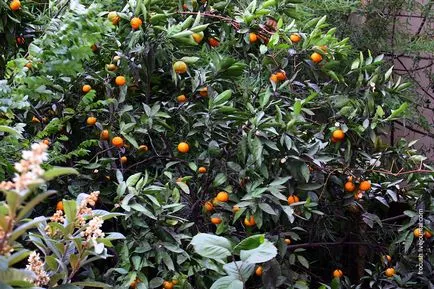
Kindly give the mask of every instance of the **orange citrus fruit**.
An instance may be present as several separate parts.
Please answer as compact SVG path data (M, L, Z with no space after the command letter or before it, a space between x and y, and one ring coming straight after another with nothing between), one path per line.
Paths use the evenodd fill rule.
M294 33L290 35L290 39L293 43L297 43L301 41L302 38L301 37L298 33Z
M247 216L244 220L244 225L248 227L251 227L255 225L256 223L253 215L251 215L250 218L247 218Z
M258 38L257 34L253 32L252 31L249 35L249 39L250 43L254 43L257 42Z
M60 210L63 211L64 210L64 206L62 201L59 201L56 205L56 211Z
M340 278L344 275L343 274L342 270L338 269L337 269L333 271L333 277L336 278Z
M263 272L263 270L262 266L258 266L255 271L255 274L258 276L262 276Z
M388 268L385 270L385 275L388 277L393 277L396 273L395 269L392 267Z
M141 152L147 152L149 149L147 145L140 145L138 149L140 153Z
M220 45L220 43L216 38L212 37L208 39L208 42L211 47L216 47Z
M182 95L177 96L177 101L180 103L185 103L187 100L186 96L182 94Z
M43 142L45 145L49 146L51 143L49 139L44 139Z
M126 164L128 160L126 156L122 156L120 159L120 163L122 164Z
M385 255L385 259L389 262L391 262L392 259L390 255Z
M83 85L82 90L84 93L87 93L92 89L91 86L86 84L87 85Z
M431 232L426 230L424 233L424 237L427 239L430 239L432 237L432 233Z
M278 82L278 76L276 74L272 74L270 77L270 81L276 83Z
M184 142L180 142L182 143L179 143L177 148L179 152L184 153L188 153L190 148L189 147L188 143Z
M284 239L285 244L290 245L291 244L291 240L289 238L285 238L287 239Z
M32 62L27 62L25 65L26 68L31 69L32 67Z
M173 289L174 285L172 282L168 281L164 281L163 284L163 288L166 289Z
M238 205L234 205L232 208L233 213L235 213L239 211L240 209Z
M345 191L349 192L353 192L355 190L355 186L353 182L349 181L345 183L344 187Z
M97 120L96 117L91 116L87 118L86 122L88 126L92 126L96 124Z
M124 76L117 76L115 80L116 85L118 86L122 86L126 84L126 80Z
M199 167L198 172L202 174L206 173L207 171L206 167Z
M229 194L227 192L223 191L222 191L218 193L216 197L216 199L220 202L227 202L229 199Z
M117 66L115 64L111 63L109 64L107 64L106 67L108 71L113 71L117 70Z
M295 195L290 195L292 196L289 196L287 200L289 205L291 205L291 204L299 202L299 197Z
M362 181L359 186L359 189L363 191L368 191L371 187L371 185L370 181Z
M37 117L33 116L31 122L34 123L40 123L40 121Z
M181 61L178 61L173 64L173 68L176 73L181 74L185 73L187 70L187 65L185 62Z
M192 36L195 42L199 44L203 39L204 37L203 33L193 33Z
M142 21L141 19L137 17L133 17L130 22L132 28L135 30L139 29L142 25Z
M199 94L203 97L209 96L208 95L208 87L204 87L200 89L199 90Z
M314 52L310 57L313 62L316 63L320 63L323 59L322 55L316 52Z
M345 135L345 134L342 129L337 129L335 130L334 130L332 134L332 138L333 138L337 141L342 141L344 139Z
M102 131L101 131L100 135L100 139L103 140L108 140L109 138L109 132L108 130L104 130Z
M214 209L214 205L209 201L207 201L204 205L204 210L207 212L209 212L213 210Z
M122 138L118 136L114 137L112 140L112 144L116 147L120 148L124 146L124 142Z
M280 71L274 74L276 75L278 81L282 81L286 79L286 73L284 71Z
M416 228L413 232L414 236L417 238L419 238L423 234L420 228Z
M16 11L20 9L21 7L21 2L18 0L13 0L10 4L10 6L9 4L11 10L14 11Z
M217 225L221 223L222 223L222 219L218 217L212 217L211 219L211 223L215 225Z

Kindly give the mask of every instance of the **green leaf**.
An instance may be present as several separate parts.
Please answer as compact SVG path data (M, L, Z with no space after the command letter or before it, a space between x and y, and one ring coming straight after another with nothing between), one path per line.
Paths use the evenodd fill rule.
M142 205L138 203L130 205L131 208L137 211L142 213L148 217L152 219L157 220L157 217L149 210Z
M249 278L252 274L255 268L255 264L248 263L240 261L236 261L238 262L232 262L224 265L223 268L229 276L233 276L237 279L242 280L248 280Z
M270 241L266 240L261 244L261 245L254 249L248 250L241 250L240 255L240 259L245 262L250 263L263 263L268 261L274 258L277 254L277 249Z
M44 173L43 178L44 179L48 181L63 175L79 175L79 172L76 170L72 168L60 167L55 167L49 170Z
M15 136L21 139L22 137L23 139L22 133L17 130L13 128L7 126L1 125L0 126L0 132L5 132Z
M21 225L16 228L15 229L11 234L11 235L9 239L11 242L16 240L28 230L35 227L40 223L45 221L48 219L45 217L37 217L32 220Z
M220 263L224 263L224 261L227 257L231 255L232 247L230 242L226 238L204 233L200 233L193 237L191 242L196 252L200 255L208 258L213 259Z
M301 255L297 255L297 259L300 263L300 264L306 268L309 268L309 263L307 259Z
M28 257L31 253L31 251L24 249L23 249L9 256L8 257L7 259L8 263L7 263L9 267L11 267L15 264L18 263Z
M243 282L237 279L236 280L234 276L226 276L218 279L214 282L210 288L211 289L243 289L244 287Z
M242 250L250 250L256 248L265 242L265 235L261 234L258 235L254 235L247 238L243 240L233 248L234 252L238 254Z
M74 222L77 215L77 205L76 201L72 200L64 200L62 201L63 203L66 220L68 221L69 225L70 224Z
M297 186L297 189L305 191L309 191L316 190L322 187L324 185L322 184L316 184L310 183L312 184L301 184Z

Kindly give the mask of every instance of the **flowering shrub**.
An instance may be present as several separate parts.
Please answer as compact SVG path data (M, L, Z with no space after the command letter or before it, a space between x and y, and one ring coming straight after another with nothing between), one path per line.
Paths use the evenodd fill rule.
M95 260L108 258L106 246L112 246L111 241L124 238L120 233L104 233L101 228L105 220L121 215L93 209L99 196L99 192L93 192L89 194L80 194L76 201L72 200L63 200L61 210L57 210L50 218L42 217L29 218L34 207L55 192L51 191L40 192L45 190L43 186L45 182L59 176L67 174L76 174L76 170L65 168L55 168L45 171L41 166L48 158L47 150L48 146L42 142L33 144L30 151L22 151L22 161L15 164L16 176L10 181L4 181L0 183L0 188L6 195L5 201L0 204L0 261L3 268L0 272L0 285L5 286L32 287L56 287L61 288L60 284L71 284L75 286L85 286L104 287L106 284L95 282L76 282L81 278L76 276L83 268L87 268ZM39 250L33 251L26 249L21 245L29 241ZM24 270L15 266L28 256L28 263ZM37 227L37 232L30 231L33 227ZM29 240L22 239L27 233ZM41 259L40 251L44 255Z

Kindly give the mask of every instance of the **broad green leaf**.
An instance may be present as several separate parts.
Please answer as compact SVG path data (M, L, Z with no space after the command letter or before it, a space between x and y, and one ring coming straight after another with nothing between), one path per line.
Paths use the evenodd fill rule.
M261 234L259 235L254 235L247 238L243 240L233 248L234 252L238 254L242 250L250 250L256 248L265 242L265 235Z
M214 282L210 288L211 289L243 289L244 287L243 282L237 279L236 280L234 276L226 276L218 279Z
M72 168L60 167L55 167L49 170L44 173L43 178L48 181L63 175L79 175L79 172L76 170Z
M240 259L245 262L250 263L263 263L268 261L274 258L277 254L277 249L270 241L266 240L261 244L261 245L254 249L248 250L241 250L240 253Z
M200 233L193 237L191 242L196 252L200 255L208 258L213 259L223 264L226 258L231 255L232 247L230 242L226 238L204 233Z

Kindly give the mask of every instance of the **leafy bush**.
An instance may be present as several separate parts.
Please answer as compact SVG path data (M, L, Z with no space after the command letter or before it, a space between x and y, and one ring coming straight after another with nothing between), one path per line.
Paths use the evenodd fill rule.
M7 108L14 113L16 125L22 120L27 123L22 133L33 141L43 140L50 145L49 165L69 165L80 171L82 175L52 184L64 193L63 201L67 223L71 224L85 192L99 191L104 216L126 215L117 222L107 222L108 231L120 231L127 239L116 247L116 265L105 273L107 266L85 266L90 279L102 280L116 286L138 288L325 288L385 288L429 286L432 274L433 170L422 155L412 148L414 143L403 140L393 147L383 141L391 121L411 115L403 93L409 86L382 64L383 56L353 50L346 39L338 39L324 16L304 22L292 19L298 14L297 1L173 1L165 2L141 0L121 4L114 1L69 1L44 27L44 33L30 44L26 58L18 57L8 63L6 77L11 96L28 100L30 109ZM82 263L109 255L103 248L120 235L113 234L84 249L80 245L84 228L50 222L54 243L75 247L77 251L67 260L53 251L50 241L45 240L45 224L29 236L48 257L47 264L55 279L81 287L87 286L73 279ZM424 274L418 274L418 251L421 247L414 237L422 235ZM42 211L50 213L54 200L40 205ZM54 268L54 257L69 269ZM413 231L420 224L424 227L425 235ZM31 60L32 68L24 67Z

